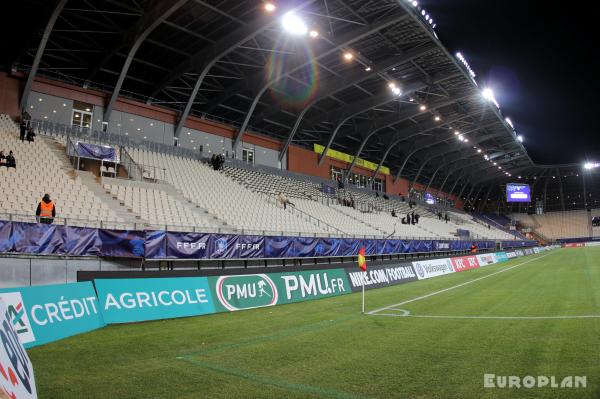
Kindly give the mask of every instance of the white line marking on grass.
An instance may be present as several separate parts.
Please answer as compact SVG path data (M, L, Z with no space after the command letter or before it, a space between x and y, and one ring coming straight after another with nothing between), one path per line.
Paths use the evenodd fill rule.
M455 316L433 315L407 315L411 317L424 318L430 318L453 319L513 319L517 320L524 319L522 320L553 319L583 319L600 318L600 315L585 315L563 316Z
M534 320L557 319L589 319L600 318L600 315L574 315L552 316L468 316L434 315L415 315L410 313L410 311L403 309L398 309L394 308L388 310L395 310L402 313L377 313L372 315L377 316L400 317L426 318L447 319L487 319L510 320Z
M526 261L518 264L496 272L492 273L482 277L478 278L447 288L440 290L421 296L408 300L395 304L383 307L372 311L366 312L367 315L375 315L375 314L385 310L389 310L410 303L425 299L448 291L465 286L472 283L491 277L498 274L506 272L518 267L529 263L535 261L542 259L554 253L555 252L550 252L542 256L532 259Z

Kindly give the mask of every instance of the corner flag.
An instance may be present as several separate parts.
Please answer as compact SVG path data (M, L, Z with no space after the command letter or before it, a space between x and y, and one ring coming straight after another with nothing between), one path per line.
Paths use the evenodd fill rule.
M366 271L367 267L366 256L365 258L366 252L366 251L365 247L361 247L358 254L358 266L362 271Z

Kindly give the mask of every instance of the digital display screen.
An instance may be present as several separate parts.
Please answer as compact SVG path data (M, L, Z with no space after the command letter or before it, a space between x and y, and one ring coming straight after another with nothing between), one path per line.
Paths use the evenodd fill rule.
M507 198L507 202L531 202L531 194L529 185L523 184L510 183L506 185Z
M431 204L431 205L435 204L435 199L433 195L429 193L425 193L424 198L424 199L427 204Z

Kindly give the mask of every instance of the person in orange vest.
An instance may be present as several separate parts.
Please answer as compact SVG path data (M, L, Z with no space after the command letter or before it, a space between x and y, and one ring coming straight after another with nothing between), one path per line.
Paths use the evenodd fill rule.
M37 207L36 213L39 223L52 224L56 213L54 203L52 202L48 193L46 193L40 202Z
M477 253L477 245L474 243L473 242L470 248L470 252L473 254Z

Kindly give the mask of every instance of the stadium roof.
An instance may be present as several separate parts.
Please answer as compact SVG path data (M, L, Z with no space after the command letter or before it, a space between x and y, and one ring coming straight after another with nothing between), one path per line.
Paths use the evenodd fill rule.
M84 0L58 0L51 6L39 0L24 0L18 4L28 16L32 9L45 10L33 19L38 25L31 36L16 40L10 62L14 71L29 71L46 24L53 13L57 20L51 31L37 74L104 91L112 95L104 113L107 120L118 95L177 110L182 114L175 132L180 132L188 114L229 123L243 132L248 129L280 139L288 145L292 142L311 147L315 143L388 166L394 175L447 190L456 183L485 184L513 179L519 173L533 174L547 168L536 166L529 157L510 121L505 119L492 94L477 84L475 74L461 55L449 52L437 38L434 19L414 0L305 0L272 2L273 9L267 10L265 2L232 0L137 0L89 2ZM238 133L236 143L243 137Z

